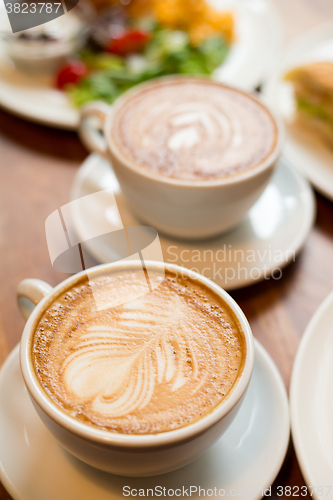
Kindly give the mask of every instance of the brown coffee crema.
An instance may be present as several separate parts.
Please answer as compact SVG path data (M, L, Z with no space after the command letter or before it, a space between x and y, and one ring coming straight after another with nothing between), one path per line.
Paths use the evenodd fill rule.
M96 311L91 285L85 279L58 298L41 318L34 335L32 346L32 360L38 380L49 397L66 413L79 420L102 429L125 434L145 434L163 432L183 427L199 419L211 411L229 396L243 370L246 356L245 338L237 318L224 301L204 286L192 279L177 277L169 271L164 278L156 273L155 278L162 282L154 291L128 303L102 311ZM94 283L102 294L117 293L123 296L134 287L146 291L137 272L128 270L102 275Z
M159 175L187 181L210 181L240 174L264 162L274 150L278 137L278 130L275 120L266 108L251 95L209 80L197 79L196 78L172 81L160 81L129 96L115 111L111 131L111 136L118 151L133 164Z

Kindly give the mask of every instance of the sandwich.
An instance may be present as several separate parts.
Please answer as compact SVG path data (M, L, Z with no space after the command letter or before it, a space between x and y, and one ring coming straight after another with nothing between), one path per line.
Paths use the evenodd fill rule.
M310 126L318 131L325 140L333 147L333 62L316 62L296 68L288 72L285 76L285 80L292 82L294 89L298 116Z

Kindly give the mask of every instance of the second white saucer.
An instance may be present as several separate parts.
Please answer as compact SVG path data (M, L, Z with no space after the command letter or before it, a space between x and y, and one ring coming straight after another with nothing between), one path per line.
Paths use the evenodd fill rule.
M195 462L175 472L149 478L129 478L116 476L102 472L81 462L63 449L42 423L32 405L23 381L19 364L19 350L18 345L6 361L0 373L0 479L15 500L121 500L130 489L139 496L138 491L159 488L170 490L188 490L197 487L197 491L192 490L191 500L200 500L204 494L198 495L199 487L211 496L216 487L215 498L225 496L255 500L262 498L264 490L272 484L280 469L286 453L290 431L288 402L285 388L280 375L272 360L262 346L256 341L256 359L253 375L243 405L231 426L220 440Z
M160 234L164 262L173 263L196 271L211 279L226 290L236 289L273 276L278 280L282 275L281 268L295 259L296 255L303 245L313 224L315 212L315 204L312 190L307 181L281 159L274 176L261 197L252 208L243 222L231 231L213 239L193 242L175 240ZM88 240L98 224L108 225L111 232L119 229L119 220L115 221L114 214L119 211L124 226L136 226L140 224L130 211L114 174L108 162L93 153L85 160L75 179L71 194L71 201L101 190L111 189L115 196L116 208L111 197L98 197L93 205L84 213L79 210L72 211L72 222L79 241L83 243L90 254L100 263L112 262L120 259L109 240L105 237Z

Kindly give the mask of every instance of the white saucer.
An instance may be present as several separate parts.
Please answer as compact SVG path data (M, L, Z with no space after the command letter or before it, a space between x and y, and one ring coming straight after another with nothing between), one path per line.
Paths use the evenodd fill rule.
M0 479L15 500L112 500L123 499L122 488L126 485L136 489L145 488L153 488L160 485L169 489L196 486L206 489L223 488L230 497L231 490L254 490L246 495L246 500L254 500L262 498L262 489L266 489L272 484L280 469L286 453L290 435L288 400L282 379L274 363L262 346L256 341L256 358L253 376L244 402L234 422L227 432L208 452L191 464L175 472L150 478L124 478L101 472L79 461L63 449L44 426L37 415L30 400L22 378L19 365L18 346L11 352L0 373ZM192 500L199 500L198 494L192 494Z
M285 82L283 78L288 70L303 64L321 60L328 60L333 61L333 22L314 29L303 35L288 48L267 81L263 88L263 93L267 102L277 114L281 115L286 123L287 133L286 143L284 149L284 155L291 165L299 169L322 194L333 200L333 150L317 134L293 121L295 109L292 86L289 82Z
M303 337L296 356L292 374L290 393L292 434L298 460L305 480L311 493L311 486L323 486L323 492L315 488L311 496L317 500L324 499L333 500L333 400L332 396L333 374L333 292L319 308L310 323ZM331 490L327 489L330 484Z
M255 89L266 74L268 65L281 44L282 38L282 23L278 12L272 0L210 0L217 9L231 9L235 11L237 32L237 38L225 63L216 70L216 79L249 90ZM32 121L64 129L76 129L78 125L79 113L77 109L73 108L64 93L54 88L54 78L50 77L41 78L18 71L14 68L6 58L4 43L0 43L0 105L8 111ZM2 31L6 32L10 30L9 22L4 9L0 9L0 19Z
M304 244L314 221L315 207L313 193L307 181L282 160L266 190L241 224L231 231L214 239L192 242L175 240L163 235L159 235L164 261L180 265L205 275L227 290L239 288L270 277L273 273L277 279L281 276L281 268L291 261ZM89 240L91 234L96 234L96 228L98 224L105 227L108 223L110 232L119 229L119 220L113 216L117 210L111 197L99 196L86 212L78 209L72 211L72 223L79 240L97 261L103 263L119 260L111 241L103 237ZM71 195L71 201L107 188L113 190L121 218L124 226L136 226L140 224L129 210L110 165L98 155L92 154L84 162L75 179Z

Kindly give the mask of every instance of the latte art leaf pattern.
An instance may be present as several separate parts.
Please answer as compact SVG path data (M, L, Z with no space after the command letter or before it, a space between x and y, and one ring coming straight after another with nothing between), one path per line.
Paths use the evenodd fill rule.
M94 411L102 415L116 417L126 415L138 409L142 409L151 402L157 384L170 383L170 391L175 392L190 380L194 393L207 377L207 370L199 376L200 350L205 349L206 354L212 355L208 340L201 335L195 324L189 335L187 322L183 326L181 317L176 316L168 326L172 331L164 331L164 326L168 318L168 314L172 314L172 308L168 307L167 313L159 309L155 313L149 312L122 313L115 328L105 326L91 327L81 338L81 342L64 362L62 369L67 389L84 401L93 400L91 404ZM180 308L181 304L167 304ZM194 343L195 338L200 339L200 343ZM196 386L192 383L197 380Z
M57 331L45 348L46 352L36 342L34 347L35 361L39 368L43 367L41 381L52 399L73 415L100 427L119 432L134 433L160 432L186 425L215 407L231 389L241 368L244 356L241 334L229 312L223 314L217 304L203 299L193 285L191 290L179 283L167 279L153 292L131 302L106 311L92 312L89 308L92 299L88 286L83 287L72 302L75 307L76 315L67 314L58 321ZM135 278L134 272L132 276L113 276L108 280L101 281L101 286L128 286ZM46 317L40 324L47 324Z

